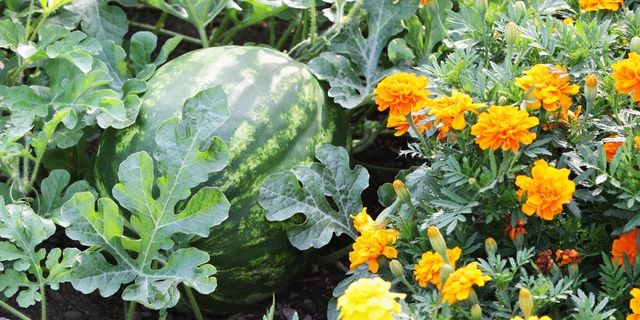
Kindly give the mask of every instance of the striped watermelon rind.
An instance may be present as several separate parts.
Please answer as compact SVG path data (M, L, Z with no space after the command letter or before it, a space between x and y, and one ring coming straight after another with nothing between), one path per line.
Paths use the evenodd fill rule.
M101 194L108 195L115 182L118 164L128 155L141 150L152 152L156 147L153 139L156 129L164 120L177 114L187 98L206 88L221 85L228 97L231 118L214 134L223 139L229 148L230 160L228 167L220 173L212 175L205 185L220 187L231 202L229 219L211 230L210 237L196 240L193 245L210 253L212 263L217 269L218 289L211 295L197 297L201 309L215 314L239 311L287 286L308 266L310 252L301 252L291 246L286 236L284 223L268 222L256 200L263 179L270 174L287 170L296 165L312 162L317 145L339 142L342 137L339 133L344 126L337 108L329 108L324 91L305 66L274 50L256 47L223 46L192 51L171 61L159 69L149 82L148 89L143 98L139 117L135 125L122 130L106 130L101 138L90 177Z

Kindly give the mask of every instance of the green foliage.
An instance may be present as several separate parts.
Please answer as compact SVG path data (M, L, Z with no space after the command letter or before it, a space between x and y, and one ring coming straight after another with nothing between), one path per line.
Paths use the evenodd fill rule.
M213 291L216 287L215 268L208 264L209 257L207 253L194 248L181 248L173 238L177 234L206 237L211 227L219 224L227 218L229 203L218 188L205 187L197 191L178 213L175 205L191 196L191 189L206 181L209 173L221 171L228 162L228 151L221 139L210 135L229 118L225 94L219 86L201 92L186 102L181 117L171 118L164 122L155 136L158 148L154 154L157 165L155 169L153 159L145 152L134 153L120 165L119 174L120 183L113 188L114 197L124 209L132 214L128 217L120 212L118 205L112 199L104 198L97 199L90 193L77 193L62 208L62 220L66 227L66 235L84 245L103 250L88 250L81 255L79 265L74 269L73 286L81 292L87 293L98 289L103 296L110 296L120 289L121 285L128 284L121 295L124 300L135 301L154 309L165 309L175 306L180 296L177 286L183 284L205 294ZM155 179L154 173L157 168L161 175ZM114 265L105 254L115 259ZM158 191L157 196L153 191L155 187Z
M78 262L80 250L73 248L62 249L56 248L49 250L41 248L43 242L54 234L56 227L52 221L39 216L25 203L8 204L0 197L0 291L9 299L17 293L16 300L21 307L28 307L43 299L45 287L50 287L56 291L60 284L68 281L72 278L71 274Z
M323 53L309 62L309 67L319 79L328 81L330 85L328 95L344 108L353 109L370 99L375 85L388 73L378 71L378 65L382 54L391 37L402 31L400 20L410 17L415 11L416 7L415 1L401 1L385 0L381 2L377 0L363 0L362 8L366 14L366 19L368 35L365 37L359 27L360 21L355 19L346 25L344 31L331 41L330 47L331 51Z
M342 148L329 145L317 147L316 157L320 162L309 167L301 166L294 167L290 172L277 173L267 177L261 188L258 201L266 210L266 218L271 221L281 221L289 219L299 212L306 216L304 223L291 225L287 230L287 234L292 245L299 249L320 248L328 244L334 234L338 236L344 233L355 239L356 234L351 221L351 216L362 210L361 193L368 185L369 174L363 167L357 166L352 171L349 167L349 160L347 152Z

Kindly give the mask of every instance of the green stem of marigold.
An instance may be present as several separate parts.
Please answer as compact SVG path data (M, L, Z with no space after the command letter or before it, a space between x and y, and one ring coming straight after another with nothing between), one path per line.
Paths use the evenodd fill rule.
M410 126L410 127L413 132L418 138L424 150L422 151L427 150L428 146L425 139L423 134L419 132L416 126L412 116L409 112L405 117Z
M1 300L0 301L0 307L4 309L21 320L31 320L28 316L18 310L14 308L10 305Z

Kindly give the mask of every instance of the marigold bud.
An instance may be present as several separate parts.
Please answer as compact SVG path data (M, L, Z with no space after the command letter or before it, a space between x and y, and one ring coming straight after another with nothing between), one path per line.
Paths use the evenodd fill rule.
M483 16L484 16L487 10L488 6L488 1L486 0L476 0L475 2L476 8L482 17Z
M631 39L630 44L630 51L640 54L640 37L636 36L635 36Z
M514 5L516 19L519 21L520 20L526 15L526 4L522 1L516 1Z
M403 279L404 277L404 272L403 268L401 264L398 260L394 259L389 262L389 267L393 276L399 279Z
M532 315L533 309L533 299L531 294L529 290L525 288L521 288L519 292L519 305L525 317L523 318L527 319L527 318Z
M596 98L597 92L598 80L595 75L591 74L589 74L589 75L585 77L585 88L584 86L585 97L588 101L592 101Z
M454 269L453 268L450 264L447 263L443 265L440 270L440 282L443 287L445 284L450 274L453 273Z
M497 250L497 244L495 240L493 238L489 237L485 240L485 249L487 253L488 256L493 256L496 254Z
M471 308L470 312L472 320L478 320L482 319L482 309L478 304L474 304Z
M432 248L442 256L447 261L446 248L447 248L445 240L437 227L433 226L429 226L427 231L428 235Z
M411 203L411 199L409 191L401 180L394 180L393 184L392 182L393 188L398 198L403 202L409 204Z
M511 46L515 44L519 35L519 33L518 26L513 22L508 22L505 28L505 40L508 45Z
M502 106L504 106L508 104L508 101L506 97L504 96L500 96L497 101L497 105Z

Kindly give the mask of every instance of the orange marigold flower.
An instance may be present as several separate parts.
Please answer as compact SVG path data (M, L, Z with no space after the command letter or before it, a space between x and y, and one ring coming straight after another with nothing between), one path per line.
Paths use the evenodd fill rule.
M634 52L631 52L628 58L612 64L613 71L612 76L615 81L615 86L618 91L623 94L628 94L632 96L633 101L640 101L640 55Z
M566 249L562 250L557 250L556 253L556 261L559 262L559 266L561 267L565 265L573 264L577 264L581 263L582 259L580 253L573 249Z
M507 219L507 224L504 230L504 234L509 236L512 241L515 240L516 236L521 235L526 235L527 233L526 229L524 227L525 223L526 224L524 220L518 219L515 226L512 226L511 223L510 219Z
M352 270L365 263L368 263L369 270L373 273L377 273L379 267L377 259L381 256L384 256L389 259L396 258L398 254L397 250L389 245L395 243L400 232L391 229L373 228L365 228L360 236L356 238L353 249L349 254L350 268Z
M387 121L387 128L394 128L396 131L393 136L402 136L410 130L410 125L405 116L397 114L390 114ZM415 124L420 134L424 133L424 131L432 126L432 122L426 122L427 115L413 115L412 117Z
M353 223L354 227L359 233L363 233L365 229L376 228L375 223L373 219L368 215L366 206L355 216L351 216Z
M417 76L413 73L410 74L401 72L385 77L372 92L376 95L375 102L378 106L379 112L390 108L390 114L406 115L412 112L415 108L419 108L425 105L431 92L425 88L429 84L426 77L422 76Z
M456 130L463 130L466 126L464 115L467 111L477 113L476 109L477 109L485 105L478 103L473 103L472 98L465 94L454 90L451 95L438 98L431 100L427 107L429 108L429 115L435 115L435 119L434 124L442 124L443 127Z
M547 251L540 252L537 256L535 262L534 262L539 269L542 273L547 273L550 271L554 264L554 260L553 259L551 250L545 250Z
M619 148L622 146L623 142L621 141L606 141L603 146L605 153L607 161L608 162L610 163L613 159ZM616 136L612 136L609 138L616 138Z
M627 316L626 320L633 319L639 319L640 317L640 289L636 288L633 288L630 292L632 296L632 298L630 301L630 307L633 313L632 315Z
M453 304L458 301L466 300L471 293L473 285L476 285L480 287L484 286L487 281L491 280L490 276L483 275L476 262L472 262L465 266L456 270L451 274L449 276L443 286L441 294L442 294L442 301L451 304Z
M510 319L511 320L551 320L553 319L548 316L544 316L540 317L536 316L530 316L525 318L527 319L522 318L518 316L516 316Z
M531 128L539 124L538 118L529 116L527 112L516 107L510 106L492 106L485 112L481 113L478 117L477 123L471 127L471 134L476 136L475 141L483 150L490 148L494 150L501 148L505 151L510 149L517 153L520 147L520 143L527 145L533 142L537 134L527 131Z
M424 288L430 283L438 287L440 286L440 270L445 263L445 261L439 253L431 251L429 251L422 254L420 261L414 266L414 275L420 286ZM446 249L446 254L451 267L455 269L455 264L461 255L461 248L455 247L452 249Z
M522 199L523 195L527 196L526 201L522 206L522 211L529 216L536 214L541 218L545 220L552 220L555 215L562 213L563 210L562 205L571 201L573 193L575 190L575 183L568 178L570 173L570 169L557 169L548 165L546 161L541 159L536 161L531 171L532 177L521 175L516 177L516 185L521 189L517 191L518 199Z
M428 2L428 0L420 0L420 5L423 6L427 4Z
M617 262L619 266L624 264L624 260L623 256L626 255L629 260L632 264L635 259L638 252L638 248L637 239L638 230L637 228L627 233L623 234L617 239L613 241L612 248L612 262Z
M542 106L546 111L555 111L558 107L567 108L571 107L571 100L570 95L576 95L579 91L579 86L570 84L568 76L565 69L559 66L552 67L541 64L537 64L527 71L524 72L524 76L515 79L516 85L526 91L530 91L529 95L536 100L532 102L527 102L527 106L534 109L538 109Z
M586 12L600 10L604 10L617 11L621 5L625 5L624 4L623 0L578 0L582 11Z
M640 136L635 136L634 139L634 147L636 148L640 148Z

